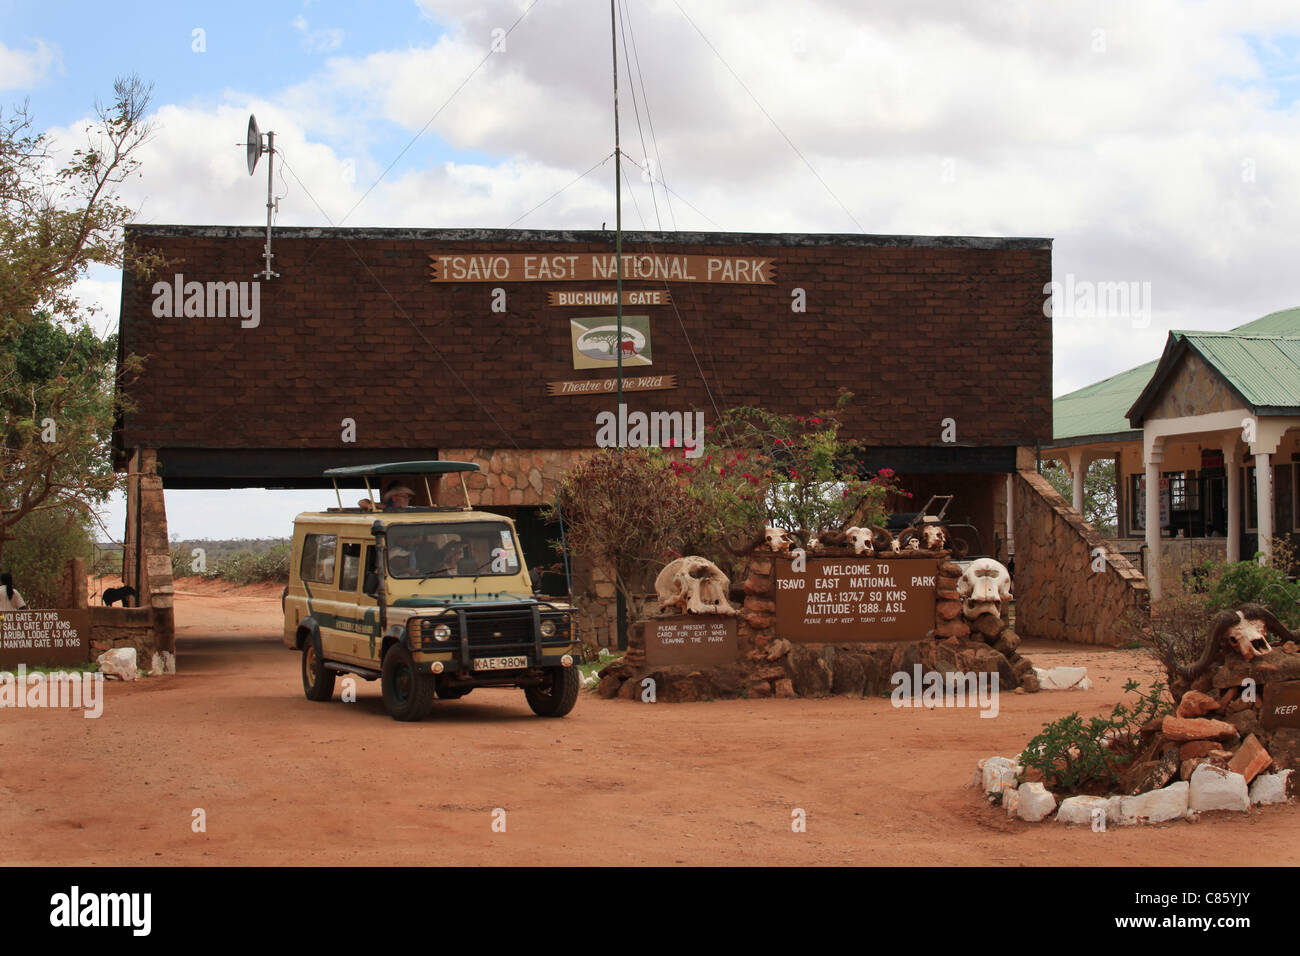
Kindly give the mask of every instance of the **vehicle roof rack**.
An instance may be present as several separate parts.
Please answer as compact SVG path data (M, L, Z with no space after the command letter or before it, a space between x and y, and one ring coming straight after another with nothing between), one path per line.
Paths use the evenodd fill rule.
M327 469L322 473L332 480L340 511L343 507L337 481L341 477L360 477L364 479L368 499L373 497L369 480L370 476L393 475L424 475L425 490L430 506L434 506L434 500L428 480L429 475L459 474L465 503L461 510L472 510L463 473L480 471L480 467L477 463L445 460L392 462L340 467Z

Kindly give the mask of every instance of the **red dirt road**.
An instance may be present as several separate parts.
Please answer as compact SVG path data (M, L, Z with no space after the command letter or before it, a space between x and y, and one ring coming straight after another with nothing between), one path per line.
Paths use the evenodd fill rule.
M1150 680L1157 670L1143 652L1029 644L1025 650L1037 665L1086 664L1095 684L1093 691L1002 695L998 717L982 720L976 710L893 709L887 699L767 700L655 705L601 700L586 692L568 719L533 718L520 691L480 690L459 701L439 702L432 717L416 725L394 722L384 713L376 684L359 682L357 703L311 703L302 696L298 656L279 644L279 588L234 589L181 580L177 593L178 675L108 685L101 719L59 710L0 710L0 836L9 865L164 864L552 864L1187 865L1300 863L1300 806L1278 806L1152 827L1113 828L1109 832L1008 820L968 786L980 756L1016 754L1045 722L1074 710L1109 711L1129 675ZM807 813L807 832L791 832L792 811ZM206 833L191 830L196 808L206 813ZM505 833L492 830L495 809L505 810Z

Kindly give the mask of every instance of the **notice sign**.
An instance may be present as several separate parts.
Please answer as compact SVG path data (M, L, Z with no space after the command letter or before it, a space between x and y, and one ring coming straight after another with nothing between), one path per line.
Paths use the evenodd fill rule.
M938 569L941 559L926 556L914 558L808 558L805 571L793 573L791 559L782 557L775 564L776 636L807 643L842 641L863 642L913 641L922 639L934 628Z
M644 621L646 665L651 666L692 665L734 663L737 657L737 625L735 617L715 615L669 617Z
M1300 728L1300 680L1265 684L1263 694L1261 712L1261 723L1265 730L1271 731L1281 728Z
M32 666L69 663L84 663L90 660L90 613L88 609L65 610L26 610L0 614L0 669L9 669L20 663Z

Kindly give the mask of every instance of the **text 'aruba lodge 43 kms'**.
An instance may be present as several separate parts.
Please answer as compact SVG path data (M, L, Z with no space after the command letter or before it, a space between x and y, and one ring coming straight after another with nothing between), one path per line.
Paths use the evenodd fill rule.
M598 253L546 254L494 254L430 253L430 280L437 283L456 282L585 281L614 280L618 277L618 257L612 254ZM766 258L695 255L675 255L623 254L623 279L744 284L773 284L775 277L775 263Z

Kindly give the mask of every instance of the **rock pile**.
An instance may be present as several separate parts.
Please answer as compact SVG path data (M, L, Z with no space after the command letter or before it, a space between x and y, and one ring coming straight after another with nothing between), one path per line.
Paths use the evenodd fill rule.
M1133 754L1119 778L1119 793L1112 796L1076 796L1063 800L1056 815L1060 822L1089 823L1099 807L1109 823L1161 822L1208 810L1247 810L1254 804L1283 802L1293 793L1293 772L1300 769L1300 729L1294 716L1300 696L1300 647L1292 641L1247 659L1227 643L1194 679L1172 680L1177 702L1175 713L1148 721L1131 739L1111 742ZM993 757L979 763L976 780L994 802L1000 802L1012 814L1028 820L1042 803L1035 790L1026 816L1025 771L1007 758Z

